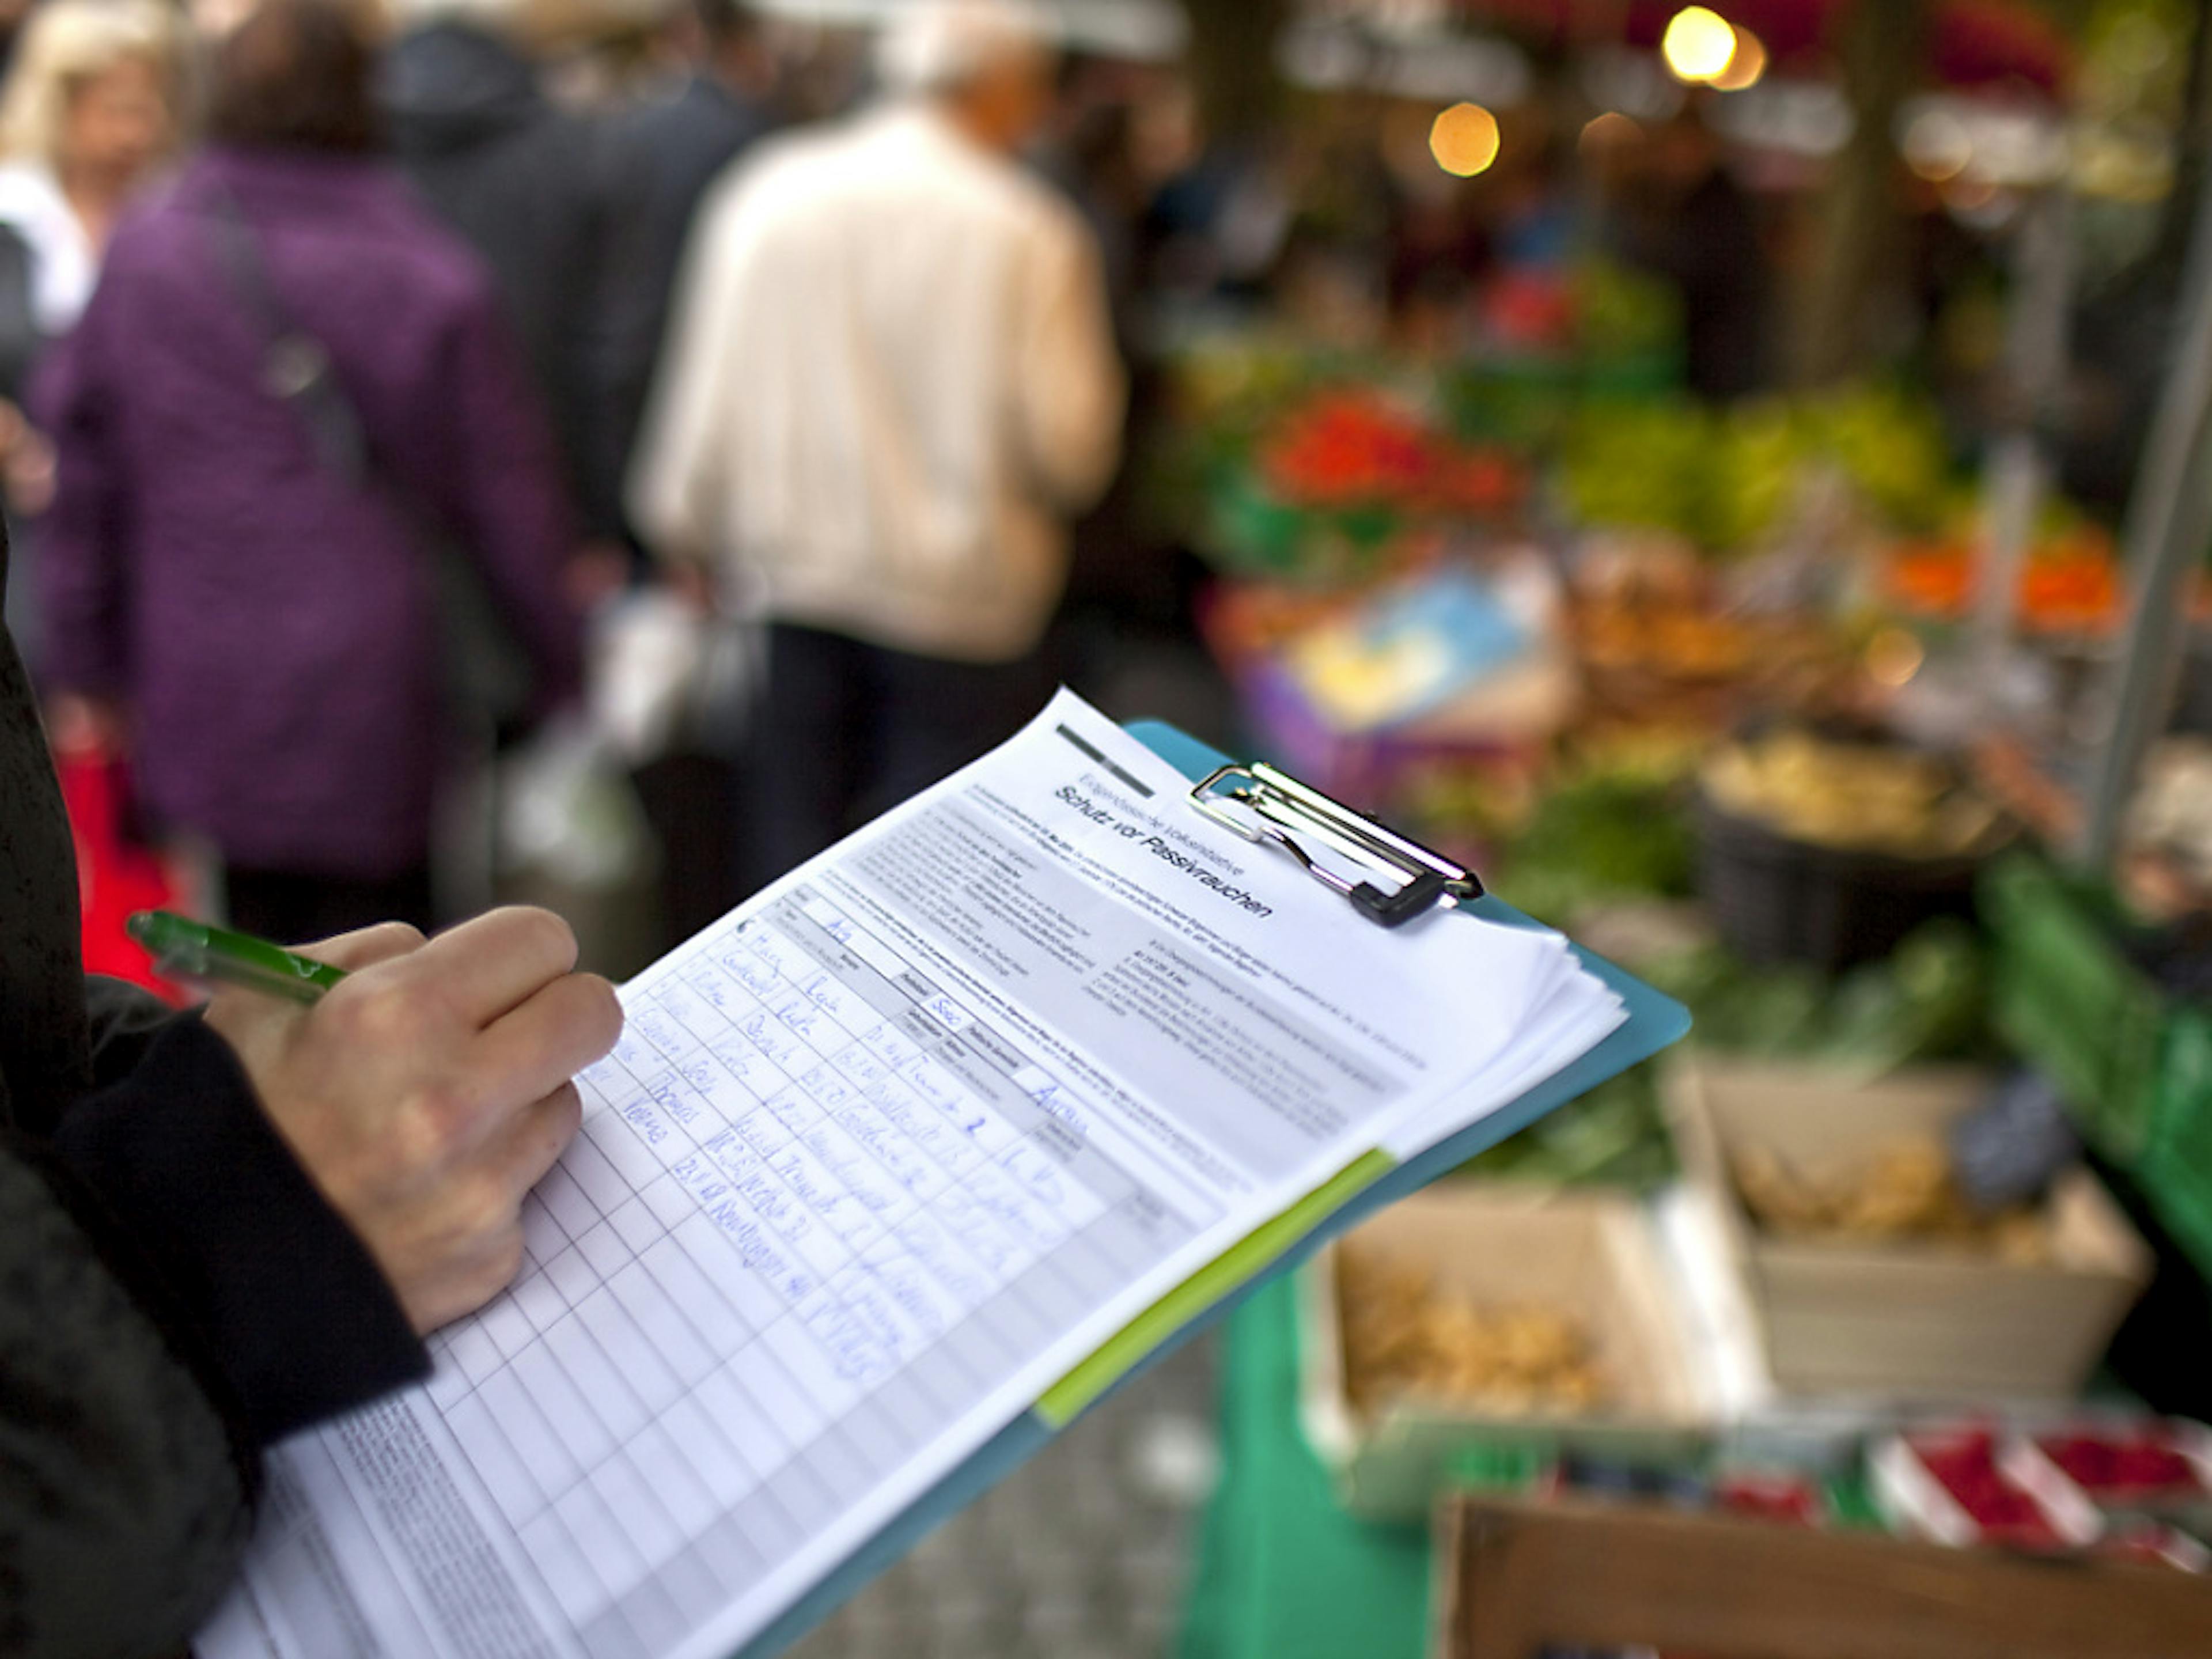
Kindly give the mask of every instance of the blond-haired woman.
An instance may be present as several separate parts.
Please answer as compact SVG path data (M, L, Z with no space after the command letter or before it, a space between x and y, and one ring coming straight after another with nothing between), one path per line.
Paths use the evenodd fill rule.
M15 233L31 258L30 311L40 334L50 338L68 331L96 282L100 252L120 210L172 147L176 135L182 40L176 13L161 0L52 0L34 12L25 27L0 100L0 223Z
M0 101L0 483L11 517L38 514L52 497L52 447L21 416L20 405L33 365L46 348L71 330L95 287L102 253L118 215L175 145L181 100L185 40L177 13L161 0L50 0L34 11L19 34ZM27 655L36 663L39 629L28 609L27 546L19 545L6 603Z

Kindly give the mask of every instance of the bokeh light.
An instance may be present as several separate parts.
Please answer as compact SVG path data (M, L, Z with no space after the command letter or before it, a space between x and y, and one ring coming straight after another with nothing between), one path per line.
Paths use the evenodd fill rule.
M1743 91L1759 83L1767 68L1768 56L1763 43L1750 29L1737 29L1732 54L1721 72L1710 82L1716 89L1725 92Z
M1881 685L1893 688L1904 686L1916 676L1925 661L1925 647L1915 635L1903 629L1889 628L1876 633L1866 647L1865 663L1869 678Z
M1972 161L1973 151L1972 137L1962 120L1945 110L1926 110L1913 118L1907 125L1900 144L1909 167L1922 179L1938 183L1951 180L1961 174Z
M1717 13L1704 6L1690 6L1677 13L1669 22L1662 40L1662 55L1671 72L1684 82L1711 82L1727 70L1736 50L1737 38L1735 28Z
M1586 154L1604 154L1621 149L1640 141L1644 135L1643 128L1633 118L1620 112L1613 111L1601 113L1589 120L1582 129L1577 142L1578 149Z
M1474 176L1490 167L1497 157L1501 142L1497 119L1486 108L1473 103L1461 102L1438 113L1430 131L1430 149L1438 166L1448 173L1462 178Z

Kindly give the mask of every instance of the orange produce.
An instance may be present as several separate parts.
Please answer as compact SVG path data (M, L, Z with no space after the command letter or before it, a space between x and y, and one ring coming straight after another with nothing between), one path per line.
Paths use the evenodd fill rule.
M2043 543L2032 552L2021 575L2016 603L2018 617L2029 630L2042 633L2094 633L2116 629L2124 618L2125 595L2111 538L2100 531L2084 527ZM1893 551L1883 568L1881 586L1887 599L1909 614L1945 622L1963 619L1974 603L1980 550L1968 542L1952 540L1905 543Z

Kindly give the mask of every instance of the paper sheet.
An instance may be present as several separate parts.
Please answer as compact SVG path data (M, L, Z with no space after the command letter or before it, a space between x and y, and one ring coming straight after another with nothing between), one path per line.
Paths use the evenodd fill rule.
M1559 1062L1612 1001L1553 934L1443 916L1390 934L1370 928L1273 851L1249 846L1187 810L1184 779L1065 692L1021 737L769 889L624 988L629 1025L615 1054L585 1075L583 1134L526 1206L527 1266L507 1294L434 1337L432 1380L280 1447L244 1582L200 1640L205 1659L342 1655L720 1659L745 1640L1162 1292L1356 1157L1419 1126L1469 1121L1468 1088Z

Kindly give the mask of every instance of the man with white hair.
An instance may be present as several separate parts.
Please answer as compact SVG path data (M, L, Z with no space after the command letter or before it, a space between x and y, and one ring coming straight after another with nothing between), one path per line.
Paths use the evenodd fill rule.
M708 198L693 240L629 495L635 524L664 559L716 562L730 587L770 622L769 683L757 727L761 878L780 873L835 840L860 818L923 787L1010 734L1052 689L1040 645L1067 574L1066 520L1102 493L1115 466L1124 394L1096 246L1077 212L1015 160L1048 111L1054 58L1036 13L1010 0L919 0L886 33L878 60L889 97L848 121L763 145Z

